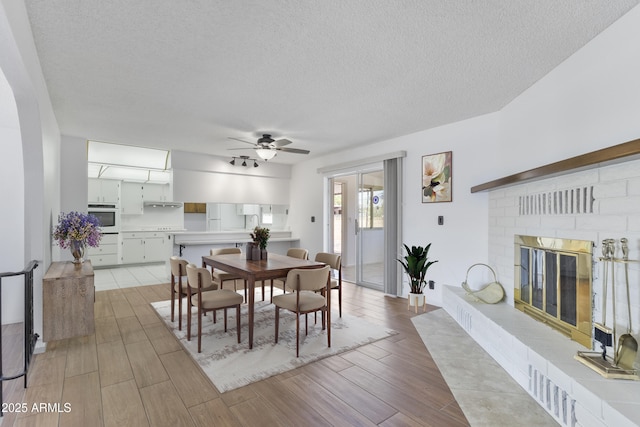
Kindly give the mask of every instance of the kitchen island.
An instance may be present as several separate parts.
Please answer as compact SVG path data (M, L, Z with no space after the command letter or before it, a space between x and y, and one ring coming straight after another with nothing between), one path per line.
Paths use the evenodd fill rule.
M178 256L195 263L199 265L202 256L209 256L211 248L236 247L241 247L244 253L245 244L252 241L250 234L253 230L232 230L228 231L184 231L168 232L173 238L173 255ZM285 230L271 230L267 251L280 254L286 254L287 250L292 247L298 247L300 239L293 236L291 231Z

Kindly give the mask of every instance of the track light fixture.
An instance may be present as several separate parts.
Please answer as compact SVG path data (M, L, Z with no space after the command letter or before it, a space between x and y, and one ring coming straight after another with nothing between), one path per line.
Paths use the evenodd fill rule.
M229 163L232 165L236 165L236 159L242 160L241 166L247 167L248 166L247 161L253 161L253 167L258 167L259 165L257 161L257 159L250 158L249 156L241 156L237 157L233 157L231 161Z

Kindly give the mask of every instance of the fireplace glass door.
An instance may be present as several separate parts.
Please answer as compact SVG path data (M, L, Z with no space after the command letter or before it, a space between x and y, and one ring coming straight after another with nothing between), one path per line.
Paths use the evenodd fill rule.
M591 243L587 242L571 240L564 242L560 239L541 238L529 236L516 236L516 277L519 282L515 286L514 302L516 307L535 318L548 323L555 328L587 346L591 336Z

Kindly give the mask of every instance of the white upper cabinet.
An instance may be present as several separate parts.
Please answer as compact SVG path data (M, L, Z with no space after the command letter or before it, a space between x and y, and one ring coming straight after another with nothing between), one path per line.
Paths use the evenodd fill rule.
M144 201L174 201L171 193L169 184L156 184L145 183L143 186L143 197Z
M240 215L259 215L260 213L260 206L257 204L238 204L237 207L237 214Z
M121 214L143 214L143 183L123 182L122 187L122 193Z
M88 181L88 204L111 204L118 205L120 201L121 182L117 180L91 178Z

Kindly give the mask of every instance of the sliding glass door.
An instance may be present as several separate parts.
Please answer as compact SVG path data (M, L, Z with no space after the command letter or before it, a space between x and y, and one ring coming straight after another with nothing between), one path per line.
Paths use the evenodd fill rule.
M357 215L355 227L356 239L356 284L380 290L384 290L384 174L382 170L357 173L358 188L357 193Z

